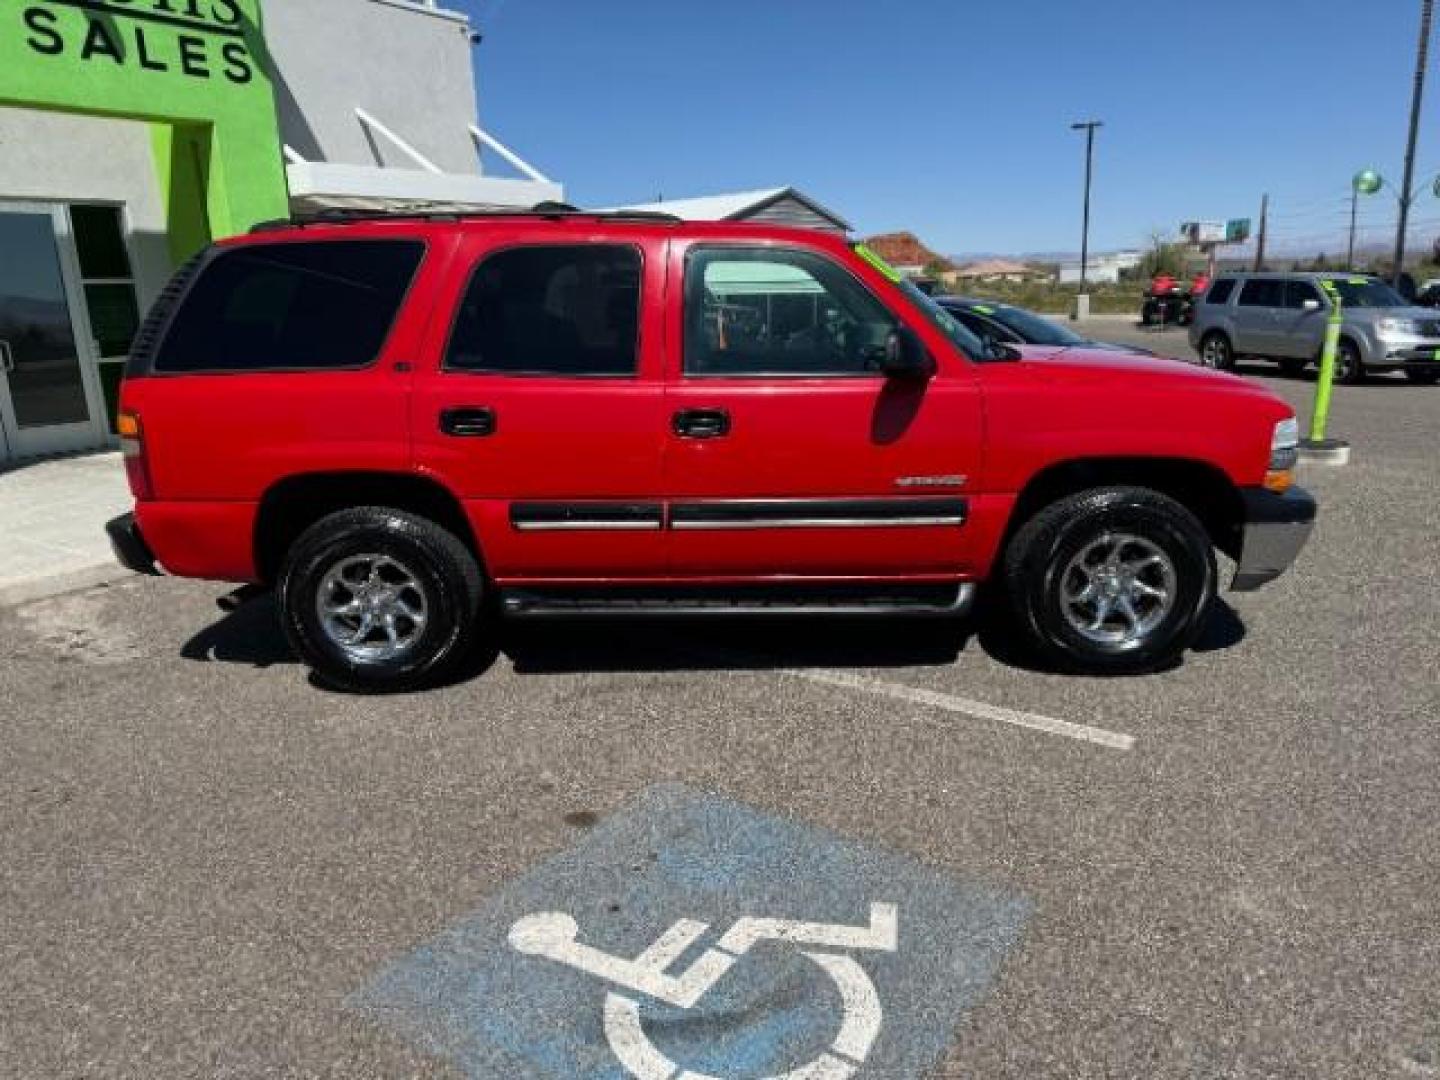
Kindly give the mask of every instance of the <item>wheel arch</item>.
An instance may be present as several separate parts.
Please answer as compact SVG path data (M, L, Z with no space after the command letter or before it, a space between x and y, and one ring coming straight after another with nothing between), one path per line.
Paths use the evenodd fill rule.
M1363 366L1366 362L1366 349L1365 344L1358 335L1349 330L1342 330L1339 336L1339 345L1349 344L1356 352ZM1324 346L1322 341L1321 353L1323 356Z
M1187 507L1205 527L1214 546L1234 559L1239 553L1244 509L1240 493L1228 475L1216 465L1199 459L1168 457L1131 457L1116 456L1071 459L1049 465L1032 476L1018 495L1000 550L1006 550L1018 529L1044 507L1079 491L1108 486L1136 486L1158 491Z
M482 556L473 529L458 497L441 482L417 474L374 471L340 471L296 474L275 482L262 496L255 521L253 540L256 573L262 582L275 582L288 549L311 524L332 513L360 506L380 506L408 512L429 519L454 534L479 562Z

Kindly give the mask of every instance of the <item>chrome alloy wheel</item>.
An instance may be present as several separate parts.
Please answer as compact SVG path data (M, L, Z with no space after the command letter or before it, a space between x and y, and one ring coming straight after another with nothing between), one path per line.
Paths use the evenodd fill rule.
M1201 356L1203 366L1222 371L1228 367L1229 359L1229 348L1225 340L1218 335L1212 335L1204 341Z
M1176 571L1170 558L1153 542L1129 533L1107 533L1098 537L1079 552L1065 568L1060 585L1062 611L1071 628L1091 642L1122 651L1138 647L1162 623L1174 607L1176 594Z
M361 554L343 558L326 572L318 590L316 604L321 627L331 643L352 660L363 663L387 661L401 657L416 646L426 626L428 610L426 598L414 572L393 557L377 554Z

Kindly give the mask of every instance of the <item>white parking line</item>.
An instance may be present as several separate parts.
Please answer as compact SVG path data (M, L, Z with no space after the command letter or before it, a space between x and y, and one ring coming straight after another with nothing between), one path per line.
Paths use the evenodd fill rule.
M1135 741L1133 736L1104 729L996 706L939 692L905 686L844 671L828 670L792 670L790 674L815 683L857 691L980 719L1003 723L1125 751L1131 750Z

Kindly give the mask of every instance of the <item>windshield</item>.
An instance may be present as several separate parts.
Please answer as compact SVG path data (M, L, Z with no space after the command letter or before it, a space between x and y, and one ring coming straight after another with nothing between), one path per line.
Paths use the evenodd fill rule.
M937 328L969 357L980 361L998 358L981 339L935 301L906 278L896 282L898 287L933 326Z
M1394 308L1410 306L1390 285L1378 280L1358 278L1344 278L1342 279L1329 279L1328 283L1334 287L1339 294L1344 308Z
M982 340L913 283L905 278L876 252L862 242L850 245L856 254L874 267L902 292L929 322L972 359L980 361L1000 358Z
M1086 339L1063 326L1051 322L1023 309L1001 305L976 305L975 309L1016 332L1022 340L1030 344L1067 347L1087 344Z

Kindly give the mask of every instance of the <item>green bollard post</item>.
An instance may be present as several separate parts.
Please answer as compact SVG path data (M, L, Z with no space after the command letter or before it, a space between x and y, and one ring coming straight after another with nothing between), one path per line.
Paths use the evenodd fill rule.
M1342 465L1349 461L1349 444L1341 440L1333 440L1326 437L1333 386L1334 371L1343 321L1343 300L1333 282L1322 278L1319 282L1330 304L1330 308L1316 388L1308 439L1302 441L1300 451L1302 458L1319 463Z

